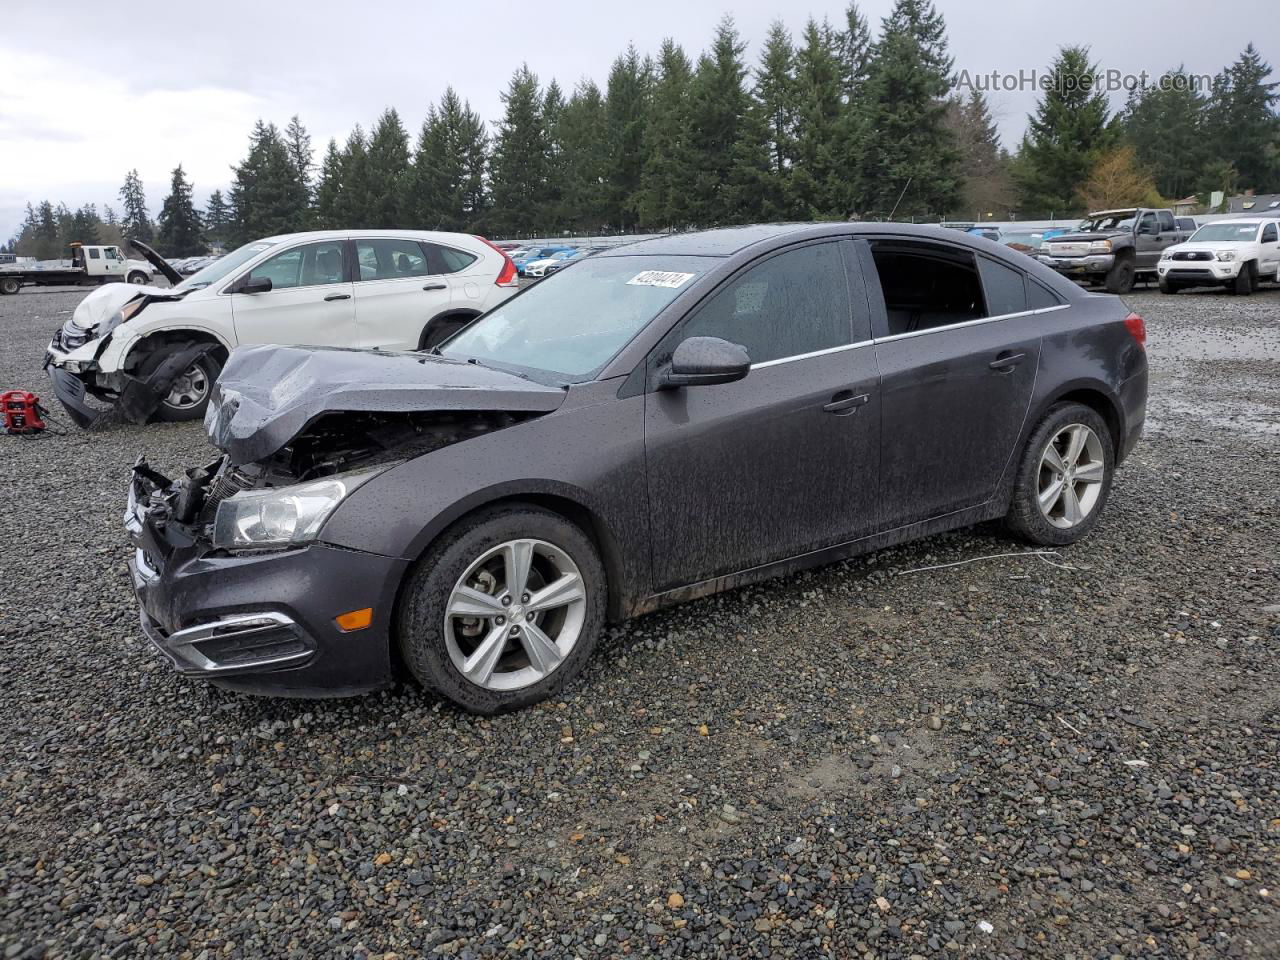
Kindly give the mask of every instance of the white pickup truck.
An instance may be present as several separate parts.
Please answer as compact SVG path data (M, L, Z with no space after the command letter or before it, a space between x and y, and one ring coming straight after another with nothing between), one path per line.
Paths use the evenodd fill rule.
M150 264L142 260L126 259L117 245L84 245L73 242L70 246L72 255L69 259L0 263L0 294L8 295L17 294L24 285L48 286L53 285L85 285L124 281L134 284L147 284L153 281L154 271Z
M1239 218L1215 221L1201 226L1188 241L1165 248L1157 267L1159 287L1162 293L1173 294L1182 289L1199 286L1223 286L1238 295L1249 295L1264 280L1280 282L1280 219L1262 218Z

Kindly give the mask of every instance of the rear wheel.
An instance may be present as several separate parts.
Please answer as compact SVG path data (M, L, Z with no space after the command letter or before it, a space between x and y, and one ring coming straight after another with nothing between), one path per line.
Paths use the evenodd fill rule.
M1231 288L1234 295L1246 296L1251 295L1256 287L1256 277L1255 273L1256 267L1253 262L1242 264Z
M149 279L146 274L140 271L134 271L128 274L127 281L131 284L138 285L142 285L147 283Z
M524 707L553 695L581 671L593 649L605 615L606 579L597 551L586 534L563 517L530 505L512 505L480 513L449 531L411 573L397 615L398 643L406 665L422 685L472 713L491 714Z
M1113 265L1106 275L1105 282L1106 291L1113 294L1126 294L1132 291L1135 277L1135 271L1133 261L1126 257L1118 259Z
M429 350L450 338L471 321L472 317L466 316L452 316L437 319L430 322L424 329L421 336L419 350Z
M1089 533L1097 523L1107 501L1113 473L1114 449L1109 429L1100 414L1083 404L1068 402L1053 406L1032 432L1020 460L1011 503L1006 522L1011 531L1034 544L1053 546L1070 544Z
M0 294L9 295L17 294L19 292L21 285L20 281L15 278L5 278L0 280Z

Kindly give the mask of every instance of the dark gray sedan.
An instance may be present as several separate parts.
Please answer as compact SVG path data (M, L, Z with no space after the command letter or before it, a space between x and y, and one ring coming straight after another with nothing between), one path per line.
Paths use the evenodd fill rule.
M172 482L141 461L134 471L125 523L136 548L132 564L144 632L180 671L239 689L298 695L350 694L390 685L400 668L467 710L488 713L527 705L555 693L583 668L605 621L995 517L1032 544L1068 545L1091 531L1103 513L1114 472L1142 434L1147 388L1144 323L1115 297L1088 294L1046 267L988 240L942 229L902 225L829 224L743 227L648 240L585 258L480 317L431 355L258 345L233 352L205 421L220 457Z

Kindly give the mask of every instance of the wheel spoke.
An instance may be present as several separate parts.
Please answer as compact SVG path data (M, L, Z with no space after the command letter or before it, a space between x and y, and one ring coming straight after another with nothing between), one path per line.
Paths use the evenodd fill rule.
M533 667L542 675L546 675L555 669L562 658L561 652L555 644L539 626L531 621L524 623L519 639Z
M575 574L570 573L562 576L532 595L529 602L525 606L528 611L537 612L562 606L585 597L581 579Z
M1065 484L1062 491L1063 519L1068 525L1073 526L1080 522L1083 518L1080 502L1073 484Z
M1039 501L1041 508L1046 514L1050 512L1057 503L1063 492L1064 484L1062 480L1055 480L1039 493Z
M454 591L448 606L448 614L453 617L486 618L505 613L504 607L497 598L477 589L461 584Z
M1043 459L1043 464L1060 475L1065 469L1065 465L1061 456L1052 441L1046 449Z
M526 540L516 540L507 545L503 552L507 593L517 600L527 589L528 579L534 553L533 543Z
M1074 475L1076 480L1091 484L1103 482L1104 474L1104 465L1100 462L1096 461L1077 466Z
M508 634L506 626L496 626L488 633L470 656L466 658L463 667L463 674L475 684L484 685L488 683L505 648Z
M1080 425L1071 425L1067 430L1069 440L1063 459L1068 466L1075 466L1086 442L1087 434L1086 428Z

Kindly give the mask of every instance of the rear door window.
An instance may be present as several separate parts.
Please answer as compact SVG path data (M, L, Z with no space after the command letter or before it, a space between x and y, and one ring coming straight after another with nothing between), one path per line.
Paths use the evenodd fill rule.
M920 332L983 318L989 316L974 254L968 250L940 243L900 240L872 242L872 253L885 303L885 328L874 331L879 338Z
M356 240L356 248L359 280L378 280L425 276L433 273L428 263L427 254L422 245L412 239L384 238Z
M852 326L849 287L840 242L831 242L806 246L776 255L746 270L713 296L683 326L680 337L714 336L744 346L753 364L801 355L850 344Z

